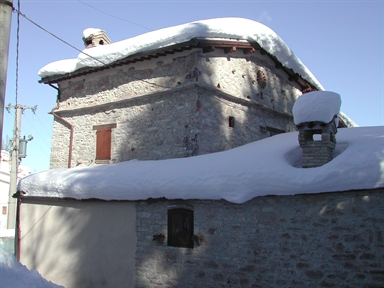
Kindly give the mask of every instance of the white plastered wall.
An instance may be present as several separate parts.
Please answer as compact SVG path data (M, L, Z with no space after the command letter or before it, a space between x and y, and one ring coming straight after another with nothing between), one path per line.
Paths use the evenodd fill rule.
M21 206L21 237L20 262L30 269L35 269L46 279L66 287L134 287L136 240L136 211L134 203L128 202L84 201L60 200L36 200L30 201L25 199Z

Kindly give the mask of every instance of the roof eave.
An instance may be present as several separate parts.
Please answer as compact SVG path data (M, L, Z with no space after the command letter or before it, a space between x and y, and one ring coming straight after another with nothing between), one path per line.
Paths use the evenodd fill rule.
M302 93L318 90L314 85L303 79L301 75L286 67L273 55L264 50L257 42L251 42L247 40L228 39L216 38L193 38L189 41L165 47L137 53L126 57L122 59L109 64L108 66L96 67L85 67L70 73L45 77L41 79L37 82L47 84L53 84L76 77L119 66L149 60L170 54L172 54L195 48L202 48L204 53L213 52L216 48L223 49L225 54L231 53L237 50L243 50L243 54L250 54L259 51L263 55L267 55L275 64L275 68L280 69L287 74L289 80L297 83Z

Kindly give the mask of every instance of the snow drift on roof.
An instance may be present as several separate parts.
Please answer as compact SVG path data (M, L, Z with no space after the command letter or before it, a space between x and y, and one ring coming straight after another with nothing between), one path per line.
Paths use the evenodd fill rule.
M219 18L199 21L162 29L143 34L129 39L103 46L99 46L85 51L90 57L84 54L80 53L77 59L65 60L51 63L41 69L37 74L42 78L51 76L60 75L72 72L84 67L100 67L111 63L137 53L161 48L188 41L194 38L221 38L255 41L264 49L269 53L275 56L284 66L293 70L320 90L324 90L322 86L308 69L278 35L274 31L262 24L249 19L237 18Z
M97 198L107 200L141 200L164 197L170 199L223 199L236 203L243 203L255 197L267 195L295 195L293 194L345 191L356 189L370 189L384 187L384 157L383 144L384 126L338 129L336 154L340 154L327 164L316 168L300 168L301 152L298 142L298 133L294 132L282 134L233 149L222 152L187 158L151 161L130 161L107 165L102 165L80 168L50 170L30 175L20 181L18 189L26 193L25 196L70 198L79 199Z
M295 102L292 110L294 119L295 126L305 122L310 122L317 121L325 123L329 123L333 119L335 115L337 116L340 110L341 104L341 98L339 94L333 92L327 91L314 91L302 95Z

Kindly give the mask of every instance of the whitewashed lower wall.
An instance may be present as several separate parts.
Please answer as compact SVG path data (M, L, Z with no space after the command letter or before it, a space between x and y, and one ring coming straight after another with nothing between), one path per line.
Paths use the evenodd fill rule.
M136 213L134 204L127 202L109 202L93 201L68 201L64 200L54 201L31 201L26 199L21 206L21 257L20 262L30 269L36 269L44 278L67 288L88 287L134 287L136 235Z

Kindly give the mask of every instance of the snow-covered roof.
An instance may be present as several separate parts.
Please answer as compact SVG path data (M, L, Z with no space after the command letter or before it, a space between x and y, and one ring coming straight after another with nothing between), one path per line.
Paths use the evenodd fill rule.
M226 151L187 158L151 161L141 161L135 160L113 164L67 169L55 169L33 174L22 179L19 183L18 189L26 193L24 197L50 197L82 199L94 198L108 200L144 200L149 198L186 199L223 199L236 203L243 203L255 197L269 195L290 195L306 193L314 193L344 191L384 187L384 155L383 144L384 126L377 127L340 128L337 136L336 157L330 162L318 168L301 168L301 150L298 143L298 133L294 132L282 134Z
M275 57L286 67L291 69L320 90L325 90L322 86L311 72L300 60L287 45L274 31L262 24L249 19L239 18L218 18L192 22L181 25L165 28L140 35L132 38L117 42L108 45L100 46L85 51L88 55L80 53L76 59L69 59L57 61L44 66L37 74L42 78L70 73L85 67L101 67L105 64L110 64L134 54L138 53L162 48L189 41L194 38L222 38L229 39L246 40L250 42L257 42L262 48Z
M333 92L327 91L315 91L304 94L300 97L295 102L292 110L294 118L294 123L298 125L305 122L312 122L317 121L325 123L329 123L334 117L338 115L340 110L341 104L341 98L339 94Z

